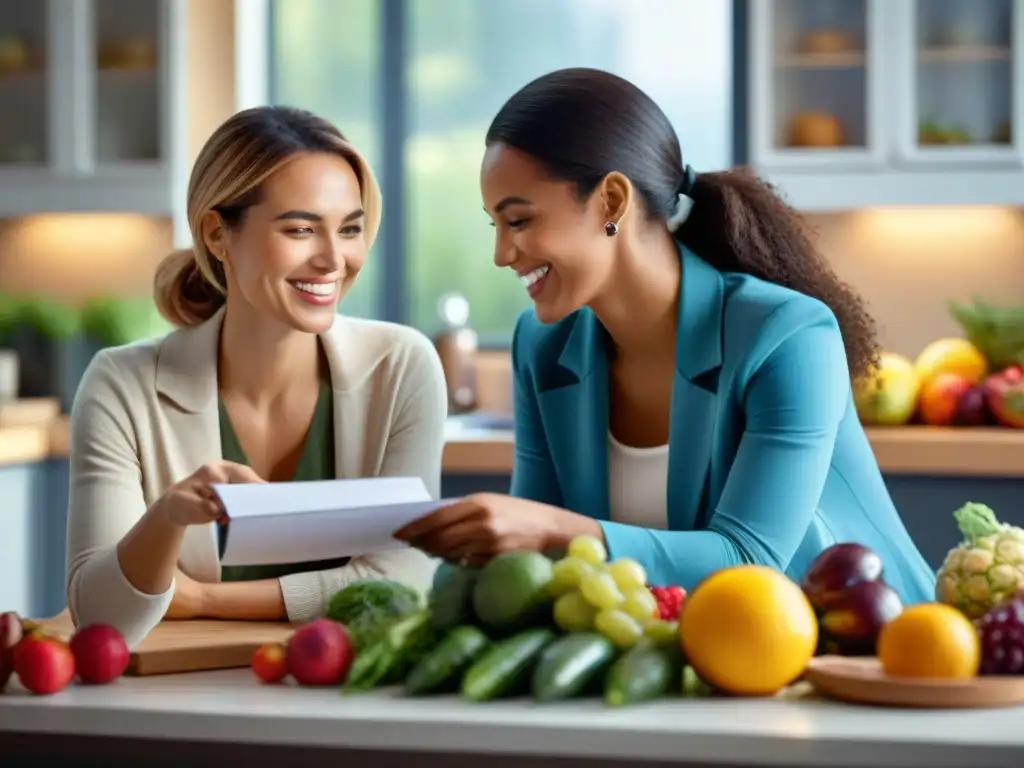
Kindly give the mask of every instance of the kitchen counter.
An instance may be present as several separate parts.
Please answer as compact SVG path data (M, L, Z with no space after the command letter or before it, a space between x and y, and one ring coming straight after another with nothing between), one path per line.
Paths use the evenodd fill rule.
M1024 430L996 428L942 428L919 426L868 428L867 433L884 474L926 476L1024 478ZM43 399L19 401L0 410L0 465L32 462L53 458L64 458L68 455L69 437L68 417L58 414L56 402ZM456 475L506 475L511 473L513 457L512 433L504 429L465 429L452 420L448 431L443 462L444 473Z
M1019 727L1023 709L975 711L912 711L850 706L831 702L740 699L670 701L612 710L595 701L543 706L516 700L474 705L451 697L411 700L380 692L343 697L334 689L306 689L258 684L247 669L149 678L124 678L110 687L73 686L50 698L17 693L0 697L0 745L7 760L12 744L41 764L47 763L60 743L75 743L81 761L127 764L127 750L136 749L148 765L184 765L189 747L207 763L249 748L269 766L272 754L293 764L312 765L325 757L371 758L371 765L465 766L486 763L494 768L528 763L532 766L668 764L698 766L832 766L844 768L893 768L900 766L1016 768L1024 764L1024 733ZM121 744L110 739L142 739ZM166 744L144 744L157 738ZM575 758L567 764L556 758Z
M894 475L1024 478L1024 430L997 428L942 428L922 426L907 426L886 428L869 427L866 431L884 475ZM444 451L444 470L453 474L482 475L510 474L514 455L512 435L509 431L453 430Z

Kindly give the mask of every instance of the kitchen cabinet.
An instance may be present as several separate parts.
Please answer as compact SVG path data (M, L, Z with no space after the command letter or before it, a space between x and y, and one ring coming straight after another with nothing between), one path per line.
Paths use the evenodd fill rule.
M816 211L892 205L1024 205L1024 70L1024 0L750 0L750 158L753 165L800 209Z
M0 101L4 106L0 130L0 218L39 212L112 211L165 215L174 213L172 202L183 196L186 143L184 92L184 0L0 0Z

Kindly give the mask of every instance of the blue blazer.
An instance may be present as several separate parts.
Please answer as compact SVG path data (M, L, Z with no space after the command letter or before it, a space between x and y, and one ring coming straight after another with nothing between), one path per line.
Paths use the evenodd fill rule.
M515 455L511 495L567 508L600 521L611 556L635 558L645 566L652 584L678 584L689 589L714 570L747 562L774 566L798 581L817 554L836 542L859 542L877 551L884 561L886 579L908 604L934 599L934 574L912 541L891 499L854 408L848 366L840 330L832 311L816 299L748 275L722 272L682 248L682 278L671 414L667 501L669 530L654 530L610 521L608 491L609 367L607 332L586 307L555 323L542 325L529 309L518 318L513 340Z

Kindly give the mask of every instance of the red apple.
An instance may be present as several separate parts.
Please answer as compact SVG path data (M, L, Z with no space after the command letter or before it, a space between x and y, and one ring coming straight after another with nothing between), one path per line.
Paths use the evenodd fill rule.
M107 625L95 624L79 629L71 639L70 646L79 678L86 684L106 684L120 677L128 667L130 659L130 652L122 635L114 628Z
M343 681L354 657L355 650L343 625L322 617L297 629L289 639L286 648L287 670L300 685L312 686L335 685Z
M279 643L270 643L262 646L254 652L251 662L251 667L256 677L264 683L279 683L287 676L287 659L285 646Z
M988 376L984 383L987 405L1000 425L1013 428L1024 428L1024 369L1015 365Z
M38 695L46 695L56 693L64 689L71 681L76 673L74 657L68 645L57 639L38 633L31 633L22 639L14 649L14 670L23 686L31 692Z

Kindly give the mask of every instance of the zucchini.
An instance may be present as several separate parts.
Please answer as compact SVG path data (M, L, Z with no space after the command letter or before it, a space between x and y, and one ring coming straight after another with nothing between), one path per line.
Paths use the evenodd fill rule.
M597 633L572 633L560 638L544 650L534 671L532 681L532 691L534 699L539 702L550 702L572 698L583 694L589 690L594 682L599 679L614 659L616 652L614 644L606 637Z
M653 700L676 692L682 679L683 657L677 646L659 645L653 642L640 642L617 660L610 670L605 681L605 702L611 706L621 706Z
M514 635L494 645L472 664L463 677L461 684L462 696L473 701L485 701L518 694L530 682L530 675L541 653L555 639L555 633L549 628L534 628Z
M434 649L418 661L406 679L405 688L407 695L414 696L456 690L463 673L487 648L490 642L486 635L478 628L471 626L460 626L450 631Z

